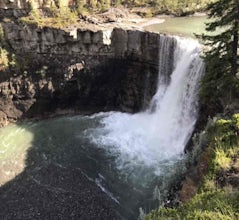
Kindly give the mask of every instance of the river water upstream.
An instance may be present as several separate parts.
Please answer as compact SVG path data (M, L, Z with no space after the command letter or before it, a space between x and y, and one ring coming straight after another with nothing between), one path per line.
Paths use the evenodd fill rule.
M197 34L201 34L205 32L205 24L208 20L206 16L204 15L199 15L201 16L180 17L160 16L162 17L159 17L165 21L159 24L153 24L145 27L145 30L155 32L171 34L182 36L190 37L194 37L194 33Z

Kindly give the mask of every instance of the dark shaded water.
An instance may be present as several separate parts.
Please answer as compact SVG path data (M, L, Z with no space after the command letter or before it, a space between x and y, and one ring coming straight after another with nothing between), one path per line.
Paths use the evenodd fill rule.
M119 212L127 219L137 219L139 207L142 207L146 212L159 205L159 201L155 201L153 193L156 186L160 188L160 192L167 194L170 187L180 175L183 171L183 161L167 162L162 165L160 174L155 175L155 168L138 163L132 164L131 161L124 161L124 167L120 167L117 161L118 156L110 152L107 148L108 146L94 144L91 138L95 128L101 129L103 126L101 122L102 118L106 117L109 113L92 116L82 116L64 117L46 120L40 122L28 123L10 126L1 131L6 136L1 141L1 150L5 149L4 158L1 153L1 162L9 161L17 155L26 153L26 168L33 179L42 183L47 182L40 173L41 167L46 167L52 165L63 168L73 168L80 169L88 178L94 182L117 204ZM8 147L4 147L3 142L8 143ZM12 138L7 138L7 132ZM161 194L161 200L166 196Z

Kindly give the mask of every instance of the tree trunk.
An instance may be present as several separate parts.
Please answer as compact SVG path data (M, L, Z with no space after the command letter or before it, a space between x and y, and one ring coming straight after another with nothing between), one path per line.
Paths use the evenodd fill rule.
M236 1L237 7L237 17L235 19L234 25L233 30L234 28L232 47L232 75L234 75L234 77L237 73L237 58L238 40L239 40L238 37L239 20L239 4L238 0L236 0L237 2Z
M232 50L232 74L235 75L236 75L237 71L237 56L238 40L238 31L235 30L233 35ZM238 27L238 23L237 21L237 25Z

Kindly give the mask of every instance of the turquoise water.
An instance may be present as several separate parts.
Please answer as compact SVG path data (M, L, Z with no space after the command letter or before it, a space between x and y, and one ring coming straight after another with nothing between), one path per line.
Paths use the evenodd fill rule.
M191 17L162 17L162 19L166 19L164 20L166 21L160 24L155 24L148 26L145 27L145 30L150 31L162 33L172 34L176 35L194 37L194 33L197 34L201 34L205 32L205 24L208 20L206 16L193 16Z
M8 126L0 130L0 134L2 138L0 141L0 170L4 169L4 172L8 172L12 167L5 167L2 165L7 163L11 164L15 163L19 166L23 165L23 169L16 169L20 174L26 170L28 174L41 182L42 177L37 174L37 170L41 167L47 166L47 164L54 164L67 169L68 167L79 169L112 198L112 202L116 202L122 215L129 219L137 219L139 207L141 207L146 211L157 207L158 202L153 199L153 193L156 186L167 191L167 187L171 184L173 184L183 171L182 166L182 161L180 161L165 165L161 175L156 175L153 168L148 167L143 164L135 164L122 169L117 165L117 155L113 154L108 150L109 146L99 142L95 144L92 139L103 126L101 122L103 118L107 117L109 113L102 113L92 116L80 116L63 117L45 120L38 122L22 123ZM24 160L19 159L21 154L24 155Z

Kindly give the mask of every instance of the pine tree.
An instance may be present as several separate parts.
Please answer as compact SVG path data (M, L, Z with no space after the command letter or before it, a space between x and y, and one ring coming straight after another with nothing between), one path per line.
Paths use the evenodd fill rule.
M239 26L238 22L239 18L239 0L219 0L209 3L206 8L208 13L208 17L212 20L206 24L206 31L212 34L204 34L198 37L202 40L204 45L206 49L204 58L206 65L206 74L203 80L202 85L202 94L203 98L209 98L204 96L210 96L213 100L217 96L221 96L229 91L229 89L231 93L232 88L237 84L238 86L238 81L235 76L236 76L238 69L238 63L237 65L238 57L237 53L238 47L238 42Z

